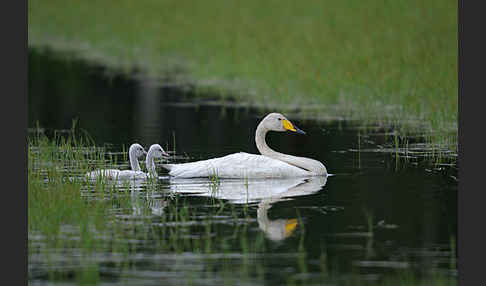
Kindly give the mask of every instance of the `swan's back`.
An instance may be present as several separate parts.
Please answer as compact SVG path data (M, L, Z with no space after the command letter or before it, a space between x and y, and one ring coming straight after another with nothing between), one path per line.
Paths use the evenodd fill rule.
M118 172L118 179L146 179L148 175L145 172L141 171L125 170Z
M125 170L111 169L101 169L93 171L86 173L86 178L94 180L100 178L111 180L116 180L116 179L120 180L137 179L146 179L148 175L142 171Z
M265 156L241 152L222 157L194 162L179 164L166 164L162 166L169 170L169 175L182 178L201 177L205 177L216 176L222 178L264 178L293 177L308 176L312 173L284 162Z

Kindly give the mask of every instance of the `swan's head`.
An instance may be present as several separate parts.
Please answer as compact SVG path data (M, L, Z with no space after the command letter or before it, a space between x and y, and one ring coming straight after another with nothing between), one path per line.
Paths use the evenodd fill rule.
M164 156L166 157L170 157L169 156L163 149L159 144L154 144L152 145L151 145L148 152L148 156L150 156L156 158L160 158Z
M129 154L131 154L137 158L147 154L147 153L143 147L139 144L137 143L135 143L131 145L129 149Z
M265 128L265 129L274 131L283 132L288 131L295 132L301 134L305 134L305 132L299 128L289 121L286 117L279 113L270 113L263 119L261 123Z

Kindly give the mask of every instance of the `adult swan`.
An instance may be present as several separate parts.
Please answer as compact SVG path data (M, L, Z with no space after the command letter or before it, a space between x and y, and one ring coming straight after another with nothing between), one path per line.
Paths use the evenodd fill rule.
M305 132L299 129L281 114L277 113L269 113L258 125L255 136L256 145L259 151L262 155L251 154L242 152L212 159L194 162L178 164L165 164L161 166L169 171L169 175L180 178L205 177L216 176L220 178L255 178L321 176L327 176L327 171L325 166L320 162L316 160L303 157L299 157L281 153L273 150L266 144L265 138L267 131L275 131L279 132L290 131L305 135Z

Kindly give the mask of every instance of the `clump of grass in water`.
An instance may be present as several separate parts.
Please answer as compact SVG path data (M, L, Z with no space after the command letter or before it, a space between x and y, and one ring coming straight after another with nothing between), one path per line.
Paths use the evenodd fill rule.
M104 149L92 148L89 137L75 137L75 124L72 130L65 136L55 132L54 138L50 139L43 135L38 135L28 138L28 215L29 255L40 254L47 263L46 269L48 279L52 281L66 280L68 274L58 270L57 257L62 254L64 263L69 263L70 251L79 250L81 265L75 267L74 275L81 284L93 284L100 280L98 263L92 263L91 255L98 252L121 253L128 259L136 250L126 238L131 236L147 240L149 236L149 230L135 223L118 223L115 215L110 212L113 208L131 210L132 202L128 193L130 189L125 185L112 185L105 181L89 182L84 179L84 173L95 160L105 162ZM187 207L182 209L179 215L184 222L188 213ZM39 242L36 247L32 249L34 235ZM89 197L81 196L88 186ZM66 227L71 230L68 236L65 232ZM126 267L128 263L124 262L119 267ZM102 237L110 237L109 242ZM73 236L78 239L68 239Z
M173 152L176 153L176 138L175 131L172 132L173 144Z
M358 132L358 168L361 169L361 162L360 158L361 152L361 134L362 133Z
M456 262L456 240L454 235L451 235L450 240L450 248L451 250L450 261L449 265L450 269L455 270L457 269Z
M213 172L209 177L210 183L209 185L211 192L212 195L215 196L219 189L221 183L218 175L217 170L213 170Z
M97 246L97 239L95 233L103 229L104 219L107 213L107 209L102 200L91 200L87 202L81 196L82 180L72 178L72 172L69 168L85 170L88 164L87 160L81 156L79 152L88 140L74 138L74 131L66 138L62 138L57 133L52 141L43 136L29 138L28 149L29 162L28 171L28 228L29 236L33 234L40 234L45 237L43 248L35 250L46 255L46 259L50 260L50 252L42 250L52 248L57 249L62 248L67 243L62 237L62 227L68 225L77 227L80 239L76 244L81 248L90 252ZM63 277L50 272L49 277L56 279ZM86 268L88 272L93 272L93 268ZM82 278L85 282L84 274L78 273ZM97 277L90 274L95 282Z
M399 141L397 132L395 132L394 135L394 139L395 153L395 161L396 165L395 166L395 170L398 170L399 158L398 154L399 150Z
M298 250L298 254L297 258L300 272L303 273L307 273L308 271L307 263L306 259L307 255L305 247L305 229L302 217L298 209L296 210L300 229L300 236Z
M379 149L380 151L391 155L395 164L394 168L397 172L401 166L407 166L408 164L401 165L402 162L407 163L413 162L415 164L424 164L437 169L446 166L455 166L457 161L457 154L447 149L453 145L446 148L445 145L436 144L431 140L429 135L408 130L405 135L401 135L396 125L390 129L388 128L384 128L384 135L385 145ZM371 128L365 131L368 136L375 136ZM376 129L383 131L383 127ZM363 137L360 130L359 137ZM360 148L358 142L358 153ZM395 124L399 125L399 121Z
M373 232L374 224L372 211L366 207L363 207L363 212L366 220L366 224L368 232L371 238L373 236Z

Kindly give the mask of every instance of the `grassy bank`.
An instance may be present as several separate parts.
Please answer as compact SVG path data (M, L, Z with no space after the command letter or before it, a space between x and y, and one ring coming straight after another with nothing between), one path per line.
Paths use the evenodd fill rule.
M200 90L211 90L224 96L228 94L240 100L280 110L300 109L303 114L319 118L342 117L398 125L402 136L418 131L426 133L430 142L454 147L457 143L458 86L457 31L457 1L402 1L240 1L59 1L46 1L30 0L28 4L29 46L48 46L59 49L76 51L86 58L128 71L138 67L149 75L167 77L171 80L195 83Z

